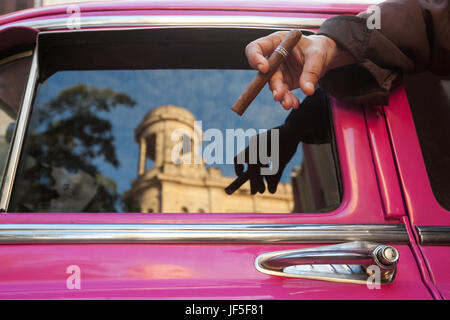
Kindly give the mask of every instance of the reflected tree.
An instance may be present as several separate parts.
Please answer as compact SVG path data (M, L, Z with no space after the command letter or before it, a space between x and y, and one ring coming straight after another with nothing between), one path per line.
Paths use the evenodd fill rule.
M35 107L25 145L21 167L22 176L17 181L13 196L13 206L18 211L34 211L65 212L81 211L88 212L115 212L120 199L115 181L109 177L104 176L98 167L102 162L107 163L117 168L119 163L114 142L111 123L107 118L109 111L118 106L133 107L136 103L129 95L109 89L100 89L79 84L63 90L53 99L44 104Z

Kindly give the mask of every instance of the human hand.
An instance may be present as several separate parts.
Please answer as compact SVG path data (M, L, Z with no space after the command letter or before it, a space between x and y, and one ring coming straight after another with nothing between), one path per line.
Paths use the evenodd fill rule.
M268 83L272 91L274 100L279 101L285 109L298 108L299 104L299 99L290 91L299 88L307 95L312 95L314 92L319 79L329 70L336 67L352 63L353 59L349 53L338 48L335 42L331 38L320 35L313 35L309 36L303 36L280 67L274 74ZM268 61L266 57L270 55L281 42L287 34L287 31L279 31L258 39L248 44L245 51L251 67L265 74L269 69Z
M252 137L248 147L239 153L234 159L234 166L237 177L225 190L227 194L232 194L249 179L251 194L264 193L266 189L265 182L267 182L267 188L270 193L275 193L283 172L287 164L296 152L300 140L290 132L289 126L283 125ZM264 154L270 154L271 162L271 166L264 160L270 160L260 158ZM258 150L265 144L266 143L265 151ZM271 138L275 135L274 139Z
M286 166L294 155L300 142L304 142L310 144L318 144L329 143L331 138L331 132L328 110L328 100L326 94L323 90L318 89L314 94L305 98L302 102L300 108L291 111L284 124L260 134L251 137L248 147L239 153L234 159L234 167L237 177L225 190L227 194L231 194L241 187L245 182L249 180L251 194L264 193L266 189L265 182L267 183L267 188L271 193L275 193L283 172ZM264 154L270 154L272 165L271 171L262 169L269 169L267 158L264 159ZM265 145L265 150L259 150Z

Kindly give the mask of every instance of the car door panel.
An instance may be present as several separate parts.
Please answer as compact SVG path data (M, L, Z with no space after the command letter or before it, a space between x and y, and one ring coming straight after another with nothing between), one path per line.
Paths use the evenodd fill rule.
M2 245L0 256L3 262L0 272L0 297L24 299L35 298L145 298L166 299L170 298L185 299L427 299L431 298L421 281L419 271L410 267L416 264L407 245L393 245L399 250L401 261L398 266L398 274L393 284L383 286L379 289L369 289L364 285L338 283L322 281L271 276L260 273L254 267L254 261L257 255L269 251L305 248L311 245L244 245L240 244L226 245L222 244L210 245L201 244L197 245L97 244L81 245L74 244L40 245ZM81 274L81 289L68 289L65 283L70 275L65 271L72 265L80 266Z
M417 260L409 245L410 240L401 219L403 212L396 179L392 179L392 159L387 149L388 131L372 120L384 121L384 114L372 115L360 106L345 104L331 98L331 107L343 193L341 206L331 212L323 213L261 214L194 214L20 213L10 212L0 215L0 258L3 262L0 268L0 297L9 299L86 298L226 299L432 299L428 289L423 283ZM377 241L390 244L398 250L400 255L397 275L393 283L377 289L370 289L364 285L341 283L266 275L256 270L254 263L257 255L273 251L314 247L358 240ZM71 287L72 271L78 268L80 288ZM330 238L329 230L345 227L349 230L339 230ZM28 102L31 108L32 99L29 95ZM28 114L21 114L27 120Z

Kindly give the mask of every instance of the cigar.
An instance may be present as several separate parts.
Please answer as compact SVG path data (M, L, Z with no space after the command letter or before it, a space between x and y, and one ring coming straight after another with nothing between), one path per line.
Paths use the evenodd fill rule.
M301 30L292 30L274 51L268 59L269 65L269 69L267 73L263 73L259 72L245 90L239 97L231 108L234 111L239 115L243 114L250 104L256 97L275 72L300 39L302 35Z

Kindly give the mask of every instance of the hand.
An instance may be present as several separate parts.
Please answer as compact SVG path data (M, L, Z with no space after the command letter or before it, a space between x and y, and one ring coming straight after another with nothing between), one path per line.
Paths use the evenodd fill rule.
M329 143L331 140L331 132L329 115L328 110L328 100L325 92L319 89L312 95L305 98L299 108L291 111L284 124L268 131L266 139L262 139L267 143L267 149L262 154L270 154L272 162L278 160L277 164L272 164L272 169L277 168L277 171L272 174L264 174L261 169L268 168L267 164L262 163L259 158L260 154L259 150L261 134L251 137L249 146L234 158L234 166L237 177L225 190L227 194L232 194L249 179L251 194L264 193L266 188L265 181L267 182L267 188L271 193L275 193L283 172L286 166L292 158L296 151L300 142L312 144L318 144ZM278 139L273 139L277 144L276 148L272 144L272 134L276 128L278 131ZM251 159L250 152L252 144L254 146L253 150L256 163L249 163ZM271 151L278 152L278 159ZM240 156L244 160L240 162ZM246 171L243 170L247 167Z
M264 179L267 183L267 187L270 193L275 193L285 167L296 152L300 140L293 134L288 126L282 124L282 126L272 129L264 133L266 137L262 140L267 143L266 151L262 153L269 155L272 160L272 169L269 168L269 164L263 163L260 158L260 141L262 134L252 137L248 147L240 153L234 159L234 165L237 178L225 190L227 194L232 194L244 183L248 180L250 181L251 194L256 194L257 192L264 193L266 189ZM278 133L278 139L274 139L277 145L277 149L271 144L272 140L271 137L274 133L275 129ZM257 161L251 163L250 149L254 153L253 155ZM273 155L278 152L278 157ZM273 161L277 161L276 165ZM243 170L247 167L246 171ZM267 174L264 173L266 170Z
M339 49L334 41L330 38L320 35L302 36L302 37L285 61L274 74L269 83L270 88L273 94L274 100L279 101L285 109L298 108L299 104L299 99L290 91L299 88L307 95L313 95L319 79L330 69L348 64L353 63L353 57L347 52ZM266 57L270 55L281 42L287 34L287 31L279 31L254 41L247 45L245 52L251 67L263 73L267 72L269 68L268 61Z

